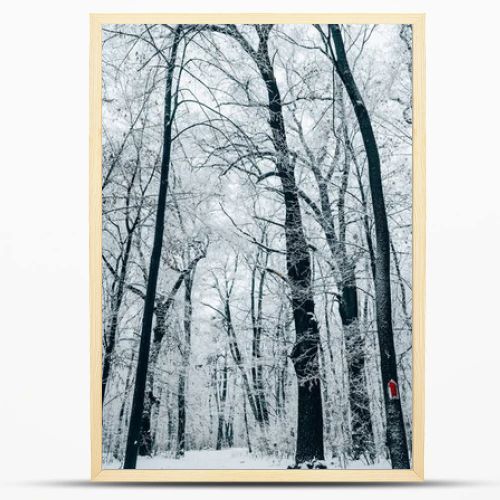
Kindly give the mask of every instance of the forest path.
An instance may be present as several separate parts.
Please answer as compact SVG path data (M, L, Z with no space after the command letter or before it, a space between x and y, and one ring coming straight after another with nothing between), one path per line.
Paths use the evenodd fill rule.
M137 468L144 469L254 469L284 469L289 465L290 459L273 456L257 456L249 454L247 448L229 448L220 450L199 450L187 451L183 458L178 459L162 456L139 458Z
M293 458L274 456L276 455L259 456L249 453L247 448L228 448L220 450L197 450L187 451L184 457L179 459L160 455L153 457L138 457L137 469L153 469L155 470L182 469L268 469L283 470L293 463ZM348 463L347 469L368 469L372 468L385 469L391 469L389 462L380 463L369 466L361 461ZM120 468L120 464L116 461L104 465L104 469L113 469ZM327 468L338 468L338 464L330 463Z

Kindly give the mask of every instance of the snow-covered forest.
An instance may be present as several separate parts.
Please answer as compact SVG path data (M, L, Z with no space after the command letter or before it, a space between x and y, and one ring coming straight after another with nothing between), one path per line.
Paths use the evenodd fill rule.
M412 406L412 32L406 25L104 25L102 55L103 378L103 463L105 468L228 468L333 468L411 468Z

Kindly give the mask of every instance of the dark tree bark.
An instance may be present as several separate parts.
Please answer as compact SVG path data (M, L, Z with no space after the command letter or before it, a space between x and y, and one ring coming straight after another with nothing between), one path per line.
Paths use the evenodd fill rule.
M282 303L279 310L275 335L275 344L276 348L274 356L276 360L275 371L275 398L276 415L283 421L286 419L286 380L288 359L286 341L286 314L282 313L284 308Z
M173 410L174 403L173 403L175 396L171 391L167 391L166 403L167 417L167 434L166 445L167 443L166 449L170 451L170 450L174 449L173 448L175 425L174 408Z
M176 454L177 458L184 456L185 452L186 405L186 397L188 373L189 368L191 344L192 301L192 286L195 272L194 268L184 279L185 290L184 299L184 336L182 350L182 365L179 371L178 396L178 434Z
M138 453L141 456L152 456L154 442L151 423L152 417L155 407L159 406L159 399L154 392L154 381L155 369L162 341L166 331L166 319L169 301L157 305L156 310L156 324L154 328L152 348L150 353L147 378L145 391L144 404L141 420L140 439Z
M363 140L368 161L368 167L376 236L375 271L375 299L377 326L381 363L381 369L387 424L387 441L393 469L410 469L410 464L407 442L400 399L389 397L388 384L393 379L398 385L398 378L392 322L392 309L390 279L390 244L388 224L383 192L379 154L369 114L356 84L348 63L340 28L336 23L329 26L335 47L336 55L336 67L346 89L354 109L359 125Z
M249 426L248 422L247 409L246 399L243 394L243 413L245 429L246 438L248 450L249 453L252 453L252 447L250 437Z
M181 27L180 24L174 32L170 58L167 67L164 115L163 150L162 155L160 184L156 217L154 238L148 276L148 280L141 331L141 336L132 407L123 469L135 469L137 460L142 415L144 406L144 399L149 359L149 355L154 308L159 269L161 258L165 219L166 197L168 189L172 132L172 94L175 63L180 39Z
M120 408L118 424L118 428L116 433L116 437L113 454L114 458L118 460L120 457L120 452L122 451L123 439L123 429L125 425L125 411L129 394L130 386L130 382L133 371L134 353L132 353L129 370L127 371L127 375L125 383L125 387L124 391L123 398Z
M224 357L224 363L222 371L222 380L220 377L217 362L214 371L214 387L216 399L217 417L217 425L216 450L220 450L223 448L228 446L228 440L226 432L227 428L226 423L226 406L228 394L228 375L227 354Z
M363 455L373 461L374 457L374 446L372 422L365 376L365 343L359 327L358 296L354 273L351 268L345 275L340 304L340 311L345 340L349 385L349 402L351 411L352 457L356 461Z
M271 26L261 25L256 27L259 38L259 46L254 58L266 87L268 96L269 122L277 158L277 170L281 180L285 204L285 226L287 271L292 294L292 304L296 334L296 340L291 355L298 381L298 420L297 427L296 464L314 460L324 460L323 417L321 386L318 360L320 337L314 309L314 300L311 285L311 264L309 251L303 228L302 219L294 171L294 164L288 146L284 119L282 109L282 100L268 52L268 39Z
M257 413L257 418L259 423L269 424L269 414L268 407L265 395L261 354L262 325L263 321L262 315L264 288L268 255L267 251L263 263L260 263L261 249L257 251L256 261L252 271L251 292L251 311L253 332L252 347L252 354L253 364L251 372ZM257 301L255 297L257 287ZM256 285L258 280L258 288Z

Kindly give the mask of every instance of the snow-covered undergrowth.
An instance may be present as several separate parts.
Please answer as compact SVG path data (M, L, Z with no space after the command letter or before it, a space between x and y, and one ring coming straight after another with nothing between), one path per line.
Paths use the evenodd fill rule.
M246 448L230 448L221 450L195 450L186 452L185 456L179 459L160 455L153 457L138 457L137 469L252 469L286 469L293 464L293 458L281 457L270 455L262 455L250 454ZM391 469L390 462L383 462L375 464L368 464L363 461L359 460L347 464L346 469ZM342 468L337 460L328 460L324 462L328 469L338 469ZM104 469L120 469L120 463L116 460L104 464Z

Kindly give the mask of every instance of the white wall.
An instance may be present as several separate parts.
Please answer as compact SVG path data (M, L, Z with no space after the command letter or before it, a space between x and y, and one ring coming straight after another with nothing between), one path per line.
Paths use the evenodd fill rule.
M325 498L335 495L341 498L418 498L428 495L443 498L499 498L499 486L490 482L499 476L500 453L498 384L500 370L499 285L500 210L498 200L500 177L498 122L499 50L496 2L483 0L469 1L279 1L254 0L245 4L227 1L115 1L49 0L2 3L1 47L0 164L0 317L1 347L0 472L8 498L85 498L89 496L131 498L143 493L136 488L85 485L89 472L89 402L87 218L88 54L88 12L164 11L186 11L391 12L427 12L428 126L428 231L426 473L429 484L406 489L396 486L315 488L310 494L296 487L241 488L184 489L149 487L147 495L157 498L202 495L206 498L246 498L270 493L280 498L297 498L305 494Z

